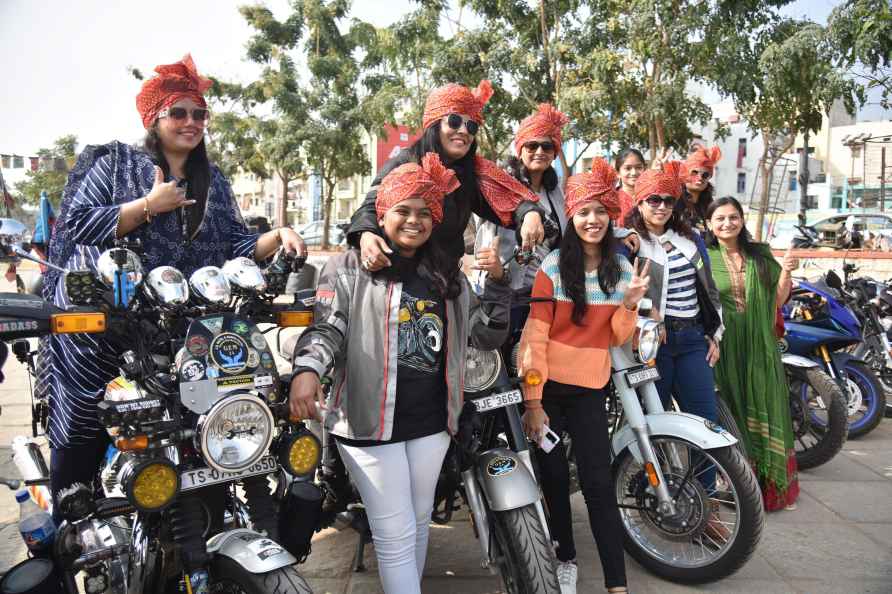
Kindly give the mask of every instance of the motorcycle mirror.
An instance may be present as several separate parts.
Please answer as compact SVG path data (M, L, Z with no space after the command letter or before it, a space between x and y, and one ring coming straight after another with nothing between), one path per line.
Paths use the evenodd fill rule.
M842 289L842 282L839 276L832 270L827 272L825 276L825 281L828 286L835 289L840 290Z

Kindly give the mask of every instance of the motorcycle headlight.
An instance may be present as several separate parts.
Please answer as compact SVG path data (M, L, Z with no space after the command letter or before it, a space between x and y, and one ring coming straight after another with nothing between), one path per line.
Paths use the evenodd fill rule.
M321 445L318 439L306 427L295 432L284 434L279 444L278 458L279 462L290 475L299 478L303 478L312 475L318 464L321 457Z
M197 435L198 447L207 463L212 467L222 472L230 472L243 470L258 461L268 450L273 437L274 421L271 411L265 403L256 396L246 393L228 397L220 401L198 420Z
M470 392L478 392L486 389L493 385L496 380L501 369L501 358L497 350L488 351L478 350L468 345L466 354L465 377L465 391Z
M660 342L660 323L652 319L640 317L637 322L635 333L633 336L633 349L636 359L641 363L646 363L656 359L659 350Z
M133 506L142 511L160 511L174 501L180 489L180 480L174 464L169 460L162 458L142 460L135 459L130 461L121 469L120 480L128 499Z

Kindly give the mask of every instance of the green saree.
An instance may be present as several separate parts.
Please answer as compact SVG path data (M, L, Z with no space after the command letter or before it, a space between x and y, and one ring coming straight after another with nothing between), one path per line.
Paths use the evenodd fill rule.
M745 259L744 286L739 285L740 275L732 274L724 247L709 248L713 276L721 297L723 320L726 328L721 344L721 355L716 368L716 383L723 398L733 413L763 489L767 509L778 509L793 502L798 494L792 427L789 408L789 389L777 347L774 331L777 286L781 270L767 246L758 245L767 260L768 283L764 283L752 258Z

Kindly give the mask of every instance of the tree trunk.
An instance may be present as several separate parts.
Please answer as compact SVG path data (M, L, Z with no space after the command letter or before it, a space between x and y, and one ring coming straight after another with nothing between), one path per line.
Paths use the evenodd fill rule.
M773 164L769 166L768 159L768 146L766 142L766 148L763 152L763 155L759 162L759 166L761 170L761 185L759 205L756 222L755 233L755 241L762 242L763 229L765 216L770 200L770 188L771 174L773 170Z
M809 175L808 168L808 152L809 130L804 131L804 139L802 153L800 157L800 208L798 218L800 226L806 225L806 210L808 207L808 199L807 188Z
M276 226L280 227L284 227L288 226L287 212L288 192L288 185L290 180L283 174L279 172L279 176L283 186L280 195L278 196L276 212Z
M323 197L323 227L322 240L320 248L323 250L329 249L329 232L331 217L331 209L333 201L333 194L337 181L337 180L330 181L324 178L325 179L326 193Z

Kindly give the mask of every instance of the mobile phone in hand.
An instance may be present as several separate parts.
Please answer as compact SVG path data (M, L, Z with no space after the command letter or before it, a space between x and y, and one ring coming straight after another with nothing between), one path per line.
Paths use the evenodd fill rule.
M543 425L542 431L538 445L546 453L550 453L560 442L560 437L546 425Z

